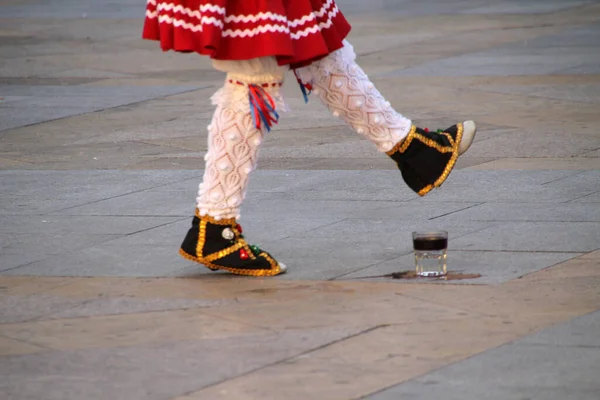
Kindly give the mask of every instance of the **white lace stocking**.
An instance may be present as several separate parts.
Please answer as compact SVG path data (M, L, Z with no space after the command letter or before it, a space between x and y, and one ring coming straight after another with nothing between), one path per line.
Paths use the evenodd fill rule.
M301 68L296 71L301 81L305 84L312 85L313 91L336 117L340 117L357 132L374 143L380 152L387 152L408 134L412 124L410 120L395 111L370 81L368 77L355 61L356 56L351 45L345 40L345 47L314 63L307 67Z
M259 130L251 115L248 97L248 83L254 83L264 85L265 91L283 108L283 101L278 91L282 83L281 77L265 76L256 77L238 76L229 73L225 86L213 96L213 102L217 107L208 130L208 151L205 156L205 170L202 182L199 187L197 202L198 209L201 215L209 215L217 219L226 218L239 218L240 208L246 193L249 174L256 168L259 147L263 139L263 127Z

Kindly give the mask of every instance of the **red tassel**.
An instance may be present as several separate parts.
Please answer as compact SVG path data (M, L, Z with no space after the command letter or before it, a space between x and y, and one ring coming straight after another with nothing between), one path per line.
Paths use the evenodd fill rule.
M274 124L278 122L279 115L276 111L276 104L272 97L260 86L252 84L253 85L249 85L249 98L253 120L257 129L261 129L261 122L264 122L266 129L269 131Z

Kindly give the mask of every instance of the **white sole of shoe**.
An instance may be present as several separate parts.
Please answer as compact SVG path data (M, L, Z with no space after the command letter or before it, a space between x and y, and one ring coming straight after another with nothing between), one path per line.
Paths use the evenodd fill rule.
M468 150L472 143L474 139L476 132L476 126L474 121L463 121L463 133L461 141L459 145L459 155L461 155Z
M279 263L280 271L281 271L280 274L282 274L286 272L287 270L287 266L285 264L281 263Z

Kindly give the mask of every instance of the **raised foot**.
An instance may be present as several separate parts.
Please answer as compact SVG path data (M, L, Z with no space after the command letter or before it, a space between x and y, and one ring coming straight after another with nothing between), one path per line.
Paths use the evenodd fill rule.
M434 132L413 126L406 137L387 153L396 163L406 184L414 191L422 197L433 189L441 186L445 181L453 169L459 155L468 150L474 139L476 132L476 124L472 121L464 121L448 128Z

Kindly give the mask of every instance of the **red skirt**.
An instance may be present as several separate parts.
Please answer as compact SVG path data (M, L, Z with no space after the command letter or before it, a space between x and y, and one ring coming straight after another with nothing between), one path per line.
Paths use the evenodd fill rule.
M143 38L160 41L161 48L166 51L195 52L221 60L243 60L274 55L280 65L289 65L293 68L305 65L343 47L343 41L350 31L350 25L332 0L147 0L146 18L144 23Z

